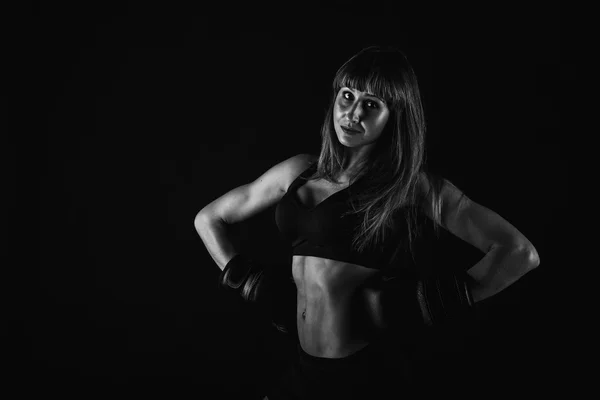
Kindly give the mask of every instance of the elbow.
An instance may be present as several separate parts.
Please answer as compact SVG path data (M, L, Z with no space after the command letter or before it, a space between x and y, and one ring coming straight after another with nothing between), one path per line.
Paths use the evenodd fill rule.
M197 213L194 219L194 226L197 231L202 225L206 223L207 217L205 213L204 214L202 210L201 211Z
M526 265L526 269L525 273L536 268L540 265L540 259L539 255L537 251L533 245L531 245L526 247L526 248L522 250L525 255L526 260L525 265Z
M531 242L525 239L513 244L512 248L515 253L520 255L521 261L522 262L518 264L524 265L525 273L536 268L540 265L540 258L538 253L536 249Z
M207 212L203 209L197 213L194 219L194 227L198 230L202 227L212 223L216 221L219 222L225 222L222 218L216 217L214 214Z
M531 269L537 268L540 264L540 258L538 253L536 249L532 246L528 251L528 259L531 266Z
M537 268L540 264L540 258L536 249L532 246L514 246L509 251L512 255L514 257L513 262L511 262L512 267L510 268L513 272L513 276L520 277Z

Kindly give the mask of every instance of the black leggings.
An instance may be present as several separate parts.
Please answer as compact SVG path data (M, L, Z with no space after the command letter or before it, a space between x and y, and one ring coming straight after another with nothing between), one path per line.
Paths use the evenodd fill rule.
M397 358L393 360L386 359L384 352L375 345L371 344L349 356L341 358L325 358L317 357L307 354L298 343L297 348L297 355L279 381L268 393L268 400L341 399L374 399L393 393L395 389L403 390L401 386L404 381L408 382L406 362Z

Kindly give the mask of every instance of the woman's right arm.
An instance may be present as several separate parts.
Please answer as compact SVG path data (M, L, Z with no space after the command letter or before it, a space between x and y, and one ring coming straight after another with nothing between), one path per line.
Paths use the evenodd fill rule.
M283 161L272 167L252 182L235 188L206 205L196 216L194 222L195 228L211 256L219 268L223 270L229 261L238 253L228 237L227 229L228 225L241 222L267 209L275 204L282 198L290 183L294 179L314 161L314 156L307 154L299 154Z

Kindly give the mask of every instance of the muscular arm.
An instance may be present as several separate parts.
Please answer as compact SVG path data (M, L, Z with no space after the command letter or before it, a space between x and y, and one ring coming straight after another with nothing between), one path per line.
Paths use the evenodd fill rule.
M272 167L252 182L235 188L216 199L207 205L196 215L194 223L196 230L211 256L219 268L223 270L225 265L238 253L227 234L227 226L244 221L274 205L282 198L289 183L293 179L305 169L314 161L314 157L308 154L299 154L283 161Z
M473 299L477 302L494 295L511 285L522 276L538 266L540 262L538 254L532 243L515 227L497 213L475 202L462 194L455 186L446 184L443 194L443 221L450 232L484 252L485 256L466 272L477 282L472 291Z
M481 301L494 295L511 285L528 272L539 265L539 261L534 257L530 251L512 246L495 246L490 249L480 261L466 272L475 279L476 283L471 290L472 297L474 302Z
M496 294L512 284L522 276L540 264L539 256L534 246L519 230L500 215L468 198L465 194L449 181L443 180L441 192L441 225L451 233L480 250L485 254L482 259L466 271L476 282L472 289L473 300L477 302ZM432 214L431 208L427 207L426 212L431 218Z
M227 264L238 252L233 245L231 240L228 236L227 229L227 224L223 221L216 219L204 218L200 216L195 219L195 228L213 260L222 271Z

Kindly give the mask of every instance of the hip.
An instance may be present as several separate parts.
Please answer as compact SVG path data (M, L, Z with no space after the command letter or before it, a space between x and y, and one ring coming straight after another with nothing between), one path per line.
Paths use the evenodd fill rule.
M278 384L268 396L268 400L285 399L309 399L313 400L339 398L350 399L379 398L375 395L380 392L382 395L391 388L393 384L397 384L399 376L392 376L389 372L389 364L384 358L382 349L376 344L370 343L359 350L345 357L333 358L317 357L306 352L298 342L294 359Z

